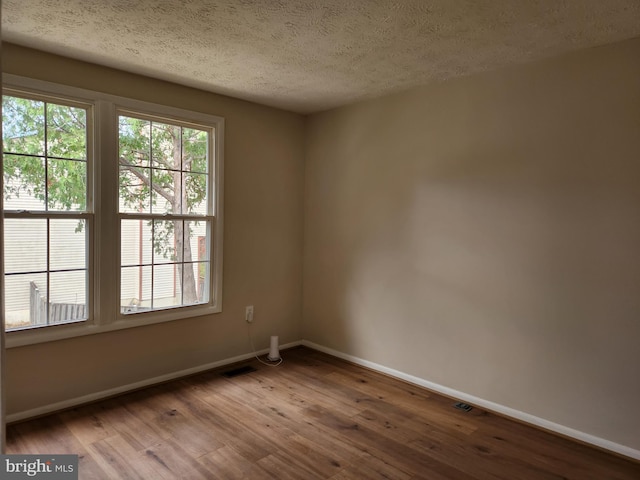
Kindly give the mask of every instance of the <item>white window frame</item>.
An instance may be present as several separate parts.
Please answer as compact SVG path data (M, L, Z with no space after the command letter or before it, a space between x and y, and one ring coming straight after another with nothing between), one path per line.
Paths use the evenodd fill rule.
M215 203L214 199L216 187L214 182L209 181L207 184L207 212L211 212L204 215L194 215L186 213L180 214L134 213L118 212L119 220L148 220L152 219L161 220L169 220L173 219L182 220L203 220L209 222L210 228L207 232L207 238L211 238L215 229L215 217L214 213ZM194 128L208 131L209 135L209 141L208 152L215 152L215 128L208 124L206 125L196 124L181 118L161 116L152 113L146 109L144 111L140 109L134 110L121 108L117 105L116 110L116 120L122 115L147 120L152 122L172 124L181 127ZM141 312L119 313L119 319L129 318L133 315L145 315L149 313L147 310ZM163 307L154 308L152 311L157 312L161 310L192 307L199 304L191 305ZM208 292L208 298L215 294L213 287L213 282L207 282ZM120 221L118 225L119 230L122 224ZM120 250L117 258L121 258ZM118 242L120 248L123 242ZM121 231L118 238L121 238ZM118 275L121 281L122 276ZM211 178L211 173L209 173L209 178Z
M49 220L72 219L85 221L85 264L87 273L86 292L86 310L89 318L93 309L93 299L90 293L93 288L93 279L90 273L93 268L93 247L95 218L93 204L93 182L87 181L85 203L85 211L63 211L46 209L29 211L21 210L8 210L4 212L4 222L8 219L23 220ZM5 87L2 95L20 97L51 104L64 105L82 109L86 111L86 175L87 179L93 178L94 156L94 134L93 113L94 105L90 102L80 101L76 98L59 95L44 95L40 92L24 89ZM50 237L47 235L46 247L48 253L50 250ZM45 286L47 293L51 290L48 278ZM49 156L45 149L44 157L45 161L49 161ZM69 323L76 322L83 322L87 320L69 320ZM49 276L49 265L47 265L47 279ZM41 326L34 326L25 328L41 328ZM63 325L62 324L42 325L46 326Z
M58 98L92 105L93 119L87 121L88 125L93 125L93 152L87 152L93 159L92 176L86 179L93 184L89 188L88 209L93 205L93 227L87 247L89 253L89 319L85 321L31 328L6 332L6 344L8 348L69 338L218 313L222 311L223 210L224 118L208 114L52 83L8 74L3 74L3 88L39 95L54 101ZM208 303L128 314L120 314L120 217L118 211L118 183L119 173L118 150L118 112L129 112L181 122L207 126L213 129L211 141L214 145L210 152L214 159L210 175L214 195L209 201L213 203L210 242L210 297Z

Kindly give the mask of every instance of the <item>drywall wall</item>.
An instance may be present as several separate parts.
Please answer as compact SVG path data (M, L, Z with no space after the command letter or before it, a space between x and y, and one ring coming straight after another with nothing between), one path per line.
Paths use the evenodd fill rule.
M11 415L218 361L250 352L243 307L248 304L255 305L255 321L252 327L256 348L267 348L271 334L278 334L282 343L298 340L301 307L303 164L303 140L304 118L299 115L143 77L79 62L8 44L3 44L2 57L5 72L225 117L225 164L223 312L214 315L11 349L6 352L7 413Z
M640 38L536 63L451 81L315 115L307 123L305 207L303 337L312 342L634 449L640 449L640 347Z

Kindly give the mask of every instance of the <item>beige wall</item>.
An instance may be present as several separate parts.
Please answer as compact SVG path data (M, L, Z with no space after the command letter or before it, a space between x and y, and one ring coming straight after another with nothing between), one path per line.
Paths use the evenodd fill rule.
M244 315L244 305L255 305L255 322L252 328L257 349L267 347L270 334L279 334L282 344L300 339L302 253L303 153L304 118L298 115L176 85L70 60L4 43L2 51L4 72L31 77L221 116L225 118L225 196L223 312L215 315L7 350L7 413L12 414L181 370L225 359L250 352Z
M308 120L306 161L303 337L311 341L628 447L640 449L640 114L640 39L543 62L460 79L319 114Z

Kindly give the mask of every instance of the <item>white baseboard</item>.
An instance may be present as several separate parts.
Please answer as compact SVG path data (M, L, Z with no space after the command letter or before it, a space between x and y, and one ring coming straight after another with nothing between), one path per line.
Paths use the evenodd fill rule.
M20 421L89 403L165 382L205 371L246 360L254 357L254 352L245 354L178 371L109 389L35 408L7 415L6 421L9 423ZM301 345L301 341L296 341L279 346L281 350ZM255 353L261 355L268 353L270 349L264 349Z
M640 460L640 451L627 446L615 443L529 414L440 385L384 366L379 364L362 359L303 339L301 344L308 347L374 370L425 388L462 401L528 424L566 436L577 440L636 460Z

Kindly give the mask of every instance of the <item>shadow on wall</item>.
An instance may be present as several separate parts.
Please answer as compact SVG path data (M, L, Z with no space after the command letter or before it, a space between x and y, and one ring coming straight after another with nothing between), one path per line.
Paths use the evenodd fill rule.
M637 357L633 343L640 333L633 323L640 309L640 296L633 293L640 282L640 259L635 252L640 240L640 167L629 161L629 153L638 142L627 125L611 126L610 115L592 116L593 109L610 109L609 99L585 106L585 96L558 88L544 98L531 93L531 80L525 76L507 87L477 78L394 96L319 115L311 119L308 139L305 271L305 334L312 341L422 378L561 423L567 418L592 417L593 406L607 396L603 388L620 400L633 401L639 385L631 385ZM625 153L611 157L611 145L627 145ZM604 363L593 354L607 357ZM586 395L592 402L579 402Z

